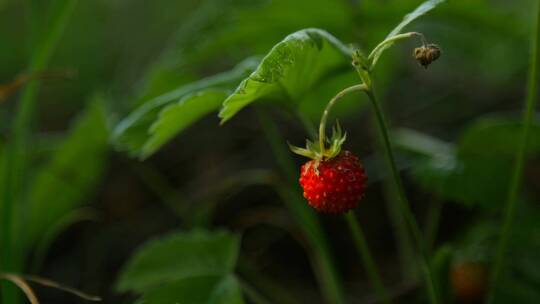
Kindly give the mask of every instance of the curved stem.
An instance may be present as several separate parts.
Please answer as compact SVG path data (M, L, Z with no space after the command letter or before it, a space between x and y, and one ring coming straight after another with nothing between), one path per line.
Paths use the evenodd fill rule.
M439 303L438 295L431 271L428 262L428 251L424 241L419 227L409 206L409 204L404 191L402 181L397 168L393 151L388 133L388 129L383 112L371 87L364 90L371 102L378 122L380 131L382 136L386 152L386 157L390 166L392 177L398 191L399 200L398 200L400 208L408 225L415 242L422 255L422 269L424 273L425 279L428 286L428 291L430 302L434 304Z
M399 40L407 39L415 36L419 36L422 42L423 46L427 46L427 42L423 34L416 32L407 32L409 33L399 34L386 39L377 45L372 51L369 55L367 61L369 63L369 67L367 68L368 72L371 71L376 64L382 53L394 43ZM363 77L364 82L367 82L365 78ZM367 77L369 80L369 75Z
M537 3L537 10L535 26L532 32L532 51L529 65L528 88L526 103L526 109L523 120L523 127L519 145L516 155L505 210L505 218L501 230L501 237L498 244L498 247L491 279L491 287L488 299L488 303L493 303L501 274L508 245L511 234L517 206L517 198L521 182L523 169L529 138L530 129L533 119L535 106L537 101L538 83L538 65L540 62L540 49L539 45L540 25L540 0Z
M304 202L301 194L289 187L280 187L280 195L284 197L284 201L308 240L313 249L313 259L312 263L316 271L319 275L317 276L324 295L329 303L341 304L345 303L341 280L336 267L335 263L326 235L318 218L309 208ZM268 140L271 149L278 164L290 185L296 183L297 177L294 163L274 122L261 112L259 110L258 115L263 132Z
M353 236L353 240L362 260L370 281L371 282L380 301L386 304L390 304L391 303L389 294L385 288L369 248L363 232L356 218L352 212L348 212L345 216L346 221ZM349 93L355 91L366 90L367 88L365 84L360 84L345 89L338 93L327 105L322 116L319 129L319 139L324 138L325 127L330 110L339 99ZM324 141L320 141L321 151L324 149Z
M365 269L372 284L377 294L377 296L382 303L389 304L391 303L390 297L382 282L380 275L377 269L377 267L371 254L363 232L359 223L353 212L348 212L345 216L347 223L352 234L355 245L362 259Z
M24 279L17 275L12 274L8 273L0 273L0 280L6 280L11 282L17 286L26 296L28 301L32 304L38 304L40 303L34 291Z
M319 142L321 154L324 155L325 147L325 131L327 119L330 111L337 101L349 93L356 91L366 90L366 84L358 84L360 85L355 85L347 88L341 91L334 96L327 105L322 115L319 127Z

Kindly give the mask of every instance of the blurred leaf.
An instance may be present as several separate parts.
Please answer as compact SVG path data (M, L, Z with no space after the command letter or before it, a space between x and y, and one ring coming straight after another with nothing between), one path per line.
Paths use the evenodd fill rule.
M498 234L500 231L498 223L493 220L488 220L480 219L472 224L465 232L460 234L460 238L457 245L454 256L454 262L461 263L468 262L488 264L494 259L496 253L494 249L498 238Z
M396 137L397 144L401 147L417 153L416 163L413 169L413 175L426 190L435 192L443 198L462 203L469 206L478 206L488 210L498 210L502 205L506 196L514 153L521 135L521 123L517 120L491 117L478 120L466 130L456 146L441 141L425 135L410 136L412 132L397 132ZM528 155L540 153L540 124L532 125Z
M438 5L444 2L446 0L430 0L426 1L419 6L412 12L406 15L401 23L399 24L388 34L387 38L393 37L398 34L409 24L416 19L427 13Z
M294 1L284 0L206 0L183 21L171 43L165 50L156 63L151 68L145 80L145 84L140 93L141 97L137 98L137 105L151 96L170 90L187 81L190 77L194 77L202 71L207 71L206 67L222 64L224 60L235 62L251 54L266 52L275 42L280 40L287 34L302 28L316 26L337 32L351 31L352 27L353 17L350 4L345 1L323 0L298 0ZM319 9L329 6L333 9ZM246 41L250 42L246 48Z
M284 0L207 0L203 4L180 29L170 52L165 56L167 60L164 64L174 65L178 68L188 66L192 68L210 60L221 60L224 56L236 60L252 53L266 52L272 45L286 35L299 29L314 26L327 29L332 32L346 32L351 30L353 25L353 12L349 4L345 1L323 0L298 0L294 1ZM320 9L324 7L331 7L331 9ZM249 47L246 47L246 41L249 41Z
M341 72L338 74L330 75L319 82L316 86L309 90L301 100L298 106L298 110L309 119L318 125L321 115L330 99L334 97L336 93L347 87L358 84L359 80L357 73L353 68L348 71ZM332 121L332 117L344 118L365 108L368 104L366 95L358 93L345 96L335 105L330 114L329 121Z
M510 238L509 251L507 255L506 264L502 273L501 286L505 286L497 291L495 298L497 303L537 303L540 298L540 293L537 288L540 284L540 261L537 256L540 251L540 209L535 205L522 201L516 220L520 225L515 225ZM478 221L466 232L456 247L455 259L458 263L467 262L480 262L484 264L488 264L493 262L500 230L499 223L493 219Z
M453 254L453 250L449 245L444 245L439 248L433 255L431 262L431 266L435 282L440 294L443 299L450 299L449 280L449 272Z
M143 303L191 303L195 304L210 303L243 303L238 284L233 274L239 250L239 236L224 232L193 231L191 232L177 232L143 245L127 264L122 272L116 288L123 292L130 291L143 294Z
M186 278L175 281L156 288L144 294L141 302L151 304L166 304L170 303L187 304L244 304L239 284L236 278L230 274L224 277L212 276L205 276L190 278Z
M39 268L42 264L51 245L58 236L70 227L75 224L83 221L96 220L97 216L96 211L89 208L80 208L67 213L46 229L40 239L35 245L33 249L33 259L30 268L31 272L38 272Z
M522 281L518 279L513 279L506 277L501 280L501 286L505 286L496 291L495 299L493 303L500 304L508 303L531 304L537 304L540 299L540 292L537 285L532 285Z
M26 246L30 246L61 218L80 205L83 200L93 189L99 180L104 167L108 150L108 131L105 120L104 110L100 102L93 102L75 123L69 134L48 163L38 170L35 178L31 184L27 205L20 205L19 213L21 217L19 231L27 232L21 242Z
M149 137L141 151L140 158L145 158L152 154L164 144L173 137L198 119L207 114L218 109L228 94L223 90L208 89L193 94L187 95L180 99L177 103L169 105L162 110L157 120L152 125L148 133Z
M116 127L113 134L113 140L119 149L126 150L132 155L137 155L144 158L148 156L173 136L202 116L213 110L218 110L220 102L224 100L238 82L254 69L258 62L255 58L250 58L236 66L233 70L226 72L182 86L170 92L161 95L146 102L121 121ZM169 119L178 118L175 124ZM161 112L166 108L166 113ZM167 107L175 102L173 106Z
M276 97L285 99L289 102L299 102L302 97L316 86L323 77L349 64L350 60L350 50L332 35L320 29L306 29L291 34L273 48L264 58L254 73L242 81L234 93L225 100L221 111L219 115L222 119L222 123L228 120L244 107L261 98Z
M480 155L491 154L514 157L520 139L522 130L522 123L516 119L507 119L494 117L492 118L485 118L476 122L472 127L468 128L460 140L458 148L458 155L468 156L469 155ZM531 136L527 146L529 155L540 152L540 124L537 120L531 127Z
M406 26L416 19L427 13L438 5L446 0L430 0L425 2L419 6L412 12L406 15L400 24L399 24L389 33L385 39L388 39L399 34ZM384 45L375 52L370 55L371 62L371 66L375 66L383 52L394 44L394 42L391 42Z

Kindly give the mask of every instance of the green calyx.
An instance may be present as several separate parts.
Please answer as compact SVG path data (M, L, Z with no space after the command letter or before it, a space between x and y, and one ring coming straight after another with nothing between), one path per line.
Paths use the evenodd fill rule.
M353 67L354 67L362 80L366 87L370 87L371 85L371 80L370 73L372 66L372 65L367 57L358 49L356 49L352 54L353 61L352 62Z
M297 147L290 144L288 145L293 153L304 156L317 161L322 161L331 159L339 155L342 149L341 148L346 139L346 133L344 133L338 121L333 129L331 138L325 138L323 147L319 144L319 140L314 141L306 140L306 147L304 148Z

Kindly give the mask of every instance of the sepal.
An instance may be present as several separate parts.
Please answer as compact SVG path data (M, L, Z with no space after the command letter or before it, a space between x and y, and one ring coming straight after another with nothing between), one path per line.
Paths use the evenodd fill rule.
M318 153L318 151L313 150L313 143L307 139L306 144L306 148L302 148L292 145L289 142L288 145L289 147L292 152L299 155L312 159L316 159L320 158L320 153Z
M346 133L344 133L338 121L333 129L331 139L325 138L325 143L329 145L329 148L323 147L324 151L321 151L321 147L318 140L314 141L306 140L306 148L302 148L292 145L288 143L290 149L293 153L319 161L326 160L336 157L341 152L341 148L346 139Z
M347 135L342 129L339 123L339 121L337 121L336 125L333 127L331 140L329 140L330 148L326 150L324 154L325 158L330 159L336 156L341 152L341 148L346 139Z

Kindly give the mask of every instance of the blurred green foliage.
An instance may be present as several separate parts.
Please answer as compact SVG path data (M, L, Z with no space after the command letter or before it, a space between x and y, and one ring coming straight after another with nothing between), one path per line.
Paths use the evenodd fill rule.
M244 303L237 280L233 274L239 250L239 238L229 233L223 232L192 231L188 233L182 232L169 235L145 244L132 258L125 267L118 282L118 291L133 291L144 295L139 303L169 303L174 302L187 303L224 303L239 304Z
M24 177L24 199L16 208L16 235L21 252L29 254L37 247L47 248L85 203L91 203L107 169L112 145L134 156L169 162L161 148L190 145L189 140L206 143L186 159L199 158L213 143L219 120L214 116L213 127L197 124L193 133L179 135L197 121L217 113L223 101L228 99L220 117L226 119L257 98L272 102L278 113L264 112L281 123L278 127L286 139L298 139L298 130L316 123L327 101L338 91L358 81L347 56L347 43L353 43L365 51L370 49L421 2L414 0L296 0L221 0L191 1L98 0L77 2L74 13L47 68L77 70L75 79L44 79L37 97L38 114L32 125L33 131L28 176ZM410 168L412 188L426 196L444 200L446 208L463 208L476 219L458 223L457 231L441 236L450 245L439 250L434 259L442 288L449 288L445 275L451 261L483 259L489 265L495 231L506 192L520 124L515 118L523 97L532 1L471 0L467 1L449 1L411 27L442 47L443 57L426 71L418 67L411 56L415 42L402 42L382 57L376 71L378 93L384 100L395 128L409 128L395 133L397 145L403 148L404 168ZM2 0L0 4L0 83L7 83L26 71L31 57L46 29L47 19L61 2ZM500 295L521 303L535 303L538 299L538 225L540 221L535 190L530 187L523 192L521 206L525 206L513 239L512 264L505 278L506 288ZM365 144L371 133L365 122L367 104L362 96L343 99L332 116L342 119L350 137L349 146L367 155L373 151L373 143ZM128 282L130 270L139 275L133 261L145 259L146 250L152 250L152 243L136 254L120 281L121 290L138 292L149 300L185 286L179 269L170 266L176 255L149 252L147 257L158 261L143 271L172 271L162 294L151 288L132 287ZM242 303L234 273L235 262L230 262L221 274L197 281L197 289L186 290L197 296L225 291L230 303ZM169 250L194 258L200 255L194 249L211 241L217 235L211 232L186 234L165 238ZM19 96L15 95L0 107L0 170L5 164L3 154L11 140L11 122ZM237 255L238 240L235 236L217 233L218 242L228 250L212 250L210 260L221 254ZM535 124L529 154L531 164L539 154L540 129ZM251 141L253 150L245 147L246 141L242 138L236 153L244 156L261 147ZM252 112L238 112L238 119L252 122ZM240 123L222 127L245 132L247 128ZM282 189L285 198L295 203L294 193ZM235 90L249 92L248 97L235 95ZM79 118L74 124L67 123L78 114ZM366 156L366 167L375 167ZM310 231L320 237L318 227ZM289 70L290 62L300 63ZM90 98L100 91L103 97ZM430 204L422 203L419 208L428 208ZM284 64L268 67L274 61ZM4 184L0 174L0 193ZM39 145L47 141L45 150Z

